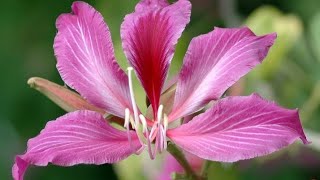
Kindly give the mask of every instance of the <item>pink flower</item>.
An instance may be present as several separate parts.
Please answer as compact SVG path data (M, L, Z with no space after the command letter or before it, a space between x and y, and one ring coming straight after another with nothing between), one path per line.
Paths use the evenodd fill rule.
M167 147L167 139L189 153L204 159L215 161L232 162L268 154L283 148L299 138L305 143L308 143L301 126L297 110L287 110L263 99L256 94L245 97L228 97L220 100L221 95L235 82L263 60L276 37L276 33L258 37L247 28L238 28L228 29L218 28L207 34L194 38L189 45L178 80L172 109L168 111L169 104L160 105L160 97L177 41L190 19L191 5L188 0L179 0L171 5L165 0L141 0L136 7L135 12L126 16L121 27L121 35L124 51L132 68L128 68L128 77L116 62L109 30L100 13L84 2L75 2L72 6L72 13L60 15L56 24L58 31L54 44L54 48L57 59L57 67L64 82L92 104L115 116L122 118L126 131L120 130L110 125L100 113L87 110L81 110L70 113L48 123L38 136L29 140L27 151L22 155L18 155L13 169L14 180L22 180L28 165L45 166L49 163L62 166L71 166L77 164L92 164L115 163L135 153L139 153L146 147L152 159ZM141 114L136 105L132 87L131 74L133 69L142 84L153 109L153 118L147 118ZM172 128L172 122L197 112L212 100L216 101L215 105L185 124Z

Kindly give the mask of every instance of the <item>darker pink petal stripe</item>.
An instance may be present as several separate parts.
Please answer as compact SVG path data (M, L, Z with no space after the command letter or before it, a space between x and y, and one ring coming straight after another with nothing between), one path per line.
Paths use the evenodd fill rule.
M24 155L17 156L15 164L13 168L13 176L15 180L23 180L23 176L26 169L29 164L40 166L45 166L49 163L62 166L71 166L77 164L100 164L117 162L127 157L142 147L136 135L132 130L131 135L132 144L129 143L126 132L113 128L99 113L91 111L77 111L75 112L69 113L53 121L48 122L46 126L38 136L29 140L27 151Z
M256 94L245 97L231 97L220 100L216 105L204 113L197 116L190 122L179 127L168 131L168 137L175 143L183 149L202 158L214 161L230 162L257 157L269 154L289 145L299 138L306 144L308 142L302 128L297 110L290 110L282 108L271 102L266 101Z
M169 118L172 121L184 116L188 115L200 109L211 100L217 100L227 89L264 59L273 44L277 34L270 34L263 36L256 36L247 28L215 28L215 30L207 34L194 38L191 42L184 60L182 69L179 75L174 105L172 113Z
M171 60L173 56L176 43L189 20L190 20L191 6L190 2L185 0L180 0L170 6L163 0L159 1L151 0L143 0L136 7L136 11L133 13L126 16L121 28L121 36L123 43L123 48L130 64L133 66L140 81L143 86L155 112L157 112L157 110L159 103L160 94L165 81Z
M54 48L57 59L57 67L64 81L68 85L76 90L91 103L105 110L110 113L123 118L125 108L131 108L128 87L128 80L126 74L121 70L114 57L114 51L109 29L103 20L103 18L99 12L89 5L83 2L75 2L72 6L72 14L62 14L57 20L56 24L58 32L54 42Z

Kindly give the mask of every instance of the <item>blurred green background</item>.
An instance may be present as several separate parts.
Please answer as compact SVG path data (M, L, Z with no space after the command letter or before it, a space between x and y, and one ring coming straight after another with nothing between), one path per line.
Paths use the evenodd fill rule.
M226 164L214 163L210 172L215 179L286 179L290 180L301 179L320 179L320 33L320 0L314 0L198 0L191 0L193 7L191 21L179 42L170 73L170 75L177 73L181 64L185 52L192 37L211 31L214 26L231 27L247 25L257 34L277 32L279 36L266 61L242 80L240 84L234 89L242 94L259 93L264 97L278 102L283 106L290 108L299 108L302 121L308 137L313 143L305 147L297 143L282 151L273 155L232 164ZM28 139L37 135L47 122L65 113L43 95L28 87L26 83L29 77L36 76L42 77L58 83L63 84L55 67L55 59L52 46L54 37L56 33L55 20L61 13L70 12L71 0L2 0L0 8L0 72L1 82L0 95L0 180L11 179L11 168L14 159L14 155L23 153ZM30 168L25 179L29 180L98 179L139 179L146 178L141 169L151 163L145 158L134 157L116 166L115 170L121 175L117 176L112 165L90 166L82 165L67 168L51 166L44 168ZM125 14L132 12L137 0L97 0L88 2L102 13L111 30L117 58L122 66L127 67L121 47L119 28ZM144 93L139 93L138 97L143 97ZM158 166L153 171L161 171ZM137 160L141 165L137 165Z

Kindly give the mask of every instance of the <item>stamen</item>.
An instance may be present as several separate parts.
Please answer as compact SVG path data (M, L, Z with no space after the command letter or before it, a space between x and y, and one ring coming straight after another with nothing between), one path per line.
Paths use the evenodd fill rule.
M163 132L163 127L161 124L159 127L159 133L158 131L159 136L158 134L159 139L158 137L159 142L157 143L158 147L158 152L161 153L162 153L163 147L163 138L162 133L163 135L162 130Z
M167 147L167 143L166 132L168 128L168 117L165 113L164 115L164 128L163 132L164 142L164 148L166 151Z
M145 117L141 114L139 116L141 122L143 126L143 133L147 132L148 128L147 130L147 125Z
M165 149L167 149L167 144L166 131L164 128L162 132L163 140L163 149L167 150Z
M131 139L130 129L129 126L130 113L129 111L129 114L127 110L129 109L125 109L125 121L124 125L126 129L127 135L128 140L130 145L131 150L134 151L133 145Z
M129 118L130 124L131 122L132 129L136 129L137 127L137 125L134 120L132 116L130 114Z
M157 116L155 121L150 131L148 129L147 120L142 114L138 114L139 112L136 103L133 90L132 75L133 67L127 67L128 74L128 78L129 90L132 108L133 114L129 108L125 108L125 119L124 126L127 130L128 139L130 143L131 149L133 147L130 130L130 122L132 127L136 132L140 142L144 146L135 152L138 154L147 146L149 155L151 159L154 159L157 152L161 152L167 148L167 143L166 132L168 128L168 119L167 115L163 113L163 105L159 105L157 112ZM155 145L153 150L152 143L155 139ZM141 128L140 122L142 125L142 130Z
M151 129L149 137L150 140L153 141L154 134L157 128L158 124L159 123L154 123L154 124Z
M128 67L127 70L128 70L128 74L129 88L131 101L133 109L135 124L136 126L138 123L138 119L139 121L138 114L138 110L136 105L136 101L135 100L133 91L132 78L132 73L133 69L132 67Z
M137 150L135 154L138 155L140 155L143 151L145 148L145 146L143 146L138 150Z
M152 160L155 158L155 153L152 152L151 143L150 139L148 138L147 139L147 144L149 156ZM149 136L149 131L146 131L146 137L150 137Z
M141 144L144 144L143 141L145 138L142 132L140 132L139 123L138 109L136 103L133 91L132 78L132 74L133 68L131 67L129 67L127 68L128 72L128 79L130 95L133 110L134 118L134 123L132 119L131 123L134 124L133 127L136 131L138 137Z
M168 127L168 117L165 113L164 115L164 119L163 117L164 123L163 121L164 126L164 130L167 131Z
M158 123L161 124L162 114L163 109L163 105L160 105L158 109L157 116Z
M127 107L125 110L125 120L124 125L125 129L129 124L130 118L130 111Z

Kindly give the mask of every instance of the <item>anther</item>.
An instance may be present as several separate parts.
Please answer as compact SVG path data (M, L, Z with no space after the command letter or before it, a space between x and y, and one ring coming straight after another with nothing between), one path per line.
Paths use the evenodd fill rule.
M163 105L160 105L158 109L157 116L158 123L161 124L162 115L163 109Z
M127 107L125 110L125 120L124 125L125 129L129 124L130 118L130 111Z
M143 133L145 133L148 129L147 130L147 125L145 117L141 114L139 116L141 122L143 126Z

